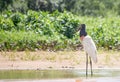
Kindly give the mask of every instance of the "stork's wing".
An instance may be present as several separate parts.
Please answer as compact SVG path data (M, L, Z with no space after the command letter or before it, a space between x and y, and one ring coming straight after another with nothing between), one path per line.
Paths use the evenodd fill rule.
M90 36L86 36L83 40L82 42L85 52L89 53L88 54L96 64L97 60L97 50L95 44Z

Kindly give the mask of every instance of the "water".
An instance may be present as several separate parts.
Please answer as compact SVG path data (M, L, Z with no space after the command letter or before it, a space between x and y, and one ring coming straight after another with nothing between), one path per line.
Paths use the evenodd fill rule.
M7 79L24 79L33 80L34 78L34 80L38 79L36 80L49 79L60 79L75 78L85 78L85 73L86 75L85 69L81 69L77 70L73 69L75 70L71 70L65 69L67 70L0 70L0 80ZM120 77L120 69L94 69L93 72L94 74L92 78L96 78L105 77L113 78ZM90 75L90 70L89 72L89 77Z

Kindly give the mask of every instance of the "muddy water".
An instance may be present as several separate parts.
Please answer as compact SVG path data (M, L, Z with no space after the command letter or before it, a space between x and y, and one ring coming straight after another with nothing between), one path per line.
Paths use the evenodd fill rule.
M57 79L73 79L78 78L85 79L85 69L81 69L77 70L73 69L71 70L65 69L67 70L0 70L0 82L9 82L9 80L15 80L15 82L19 82L19 81L21 82L25 80L25 82L33 81L36 82L35 80L41 80L42 82L43 78L45 80L52 79L50 80ZM115 82L120 82L120 69L94 69L93 71L94 73L94 77L93 75L92 79L98 78L98 79L99 81L96 81L97 82L106 82L110 79L111 81L111 78L116 78L114 79L118 81L112 81ZM100 78L107 78L107 80L105 81L100 81L100 80L106 80L104 79L99 79ZM90 75L90 70L89 72L89 77ZM91 78L90 76L89 79L91 79Z

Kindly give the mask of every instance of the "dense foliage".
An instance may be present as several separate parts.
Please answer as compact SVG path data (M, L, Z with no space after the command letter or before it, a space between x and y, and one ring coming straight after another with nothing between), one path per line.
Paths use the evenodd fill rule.
M52 14L50 14L47 12L42 12L28 11L27 14L23 14L16 12L18 13L14 13L7 11L8 12L4 12L0 17L0 44L1 50L15 50L13 49L19 50L23 50L28 49L32 50L39 49L45 50L48 49L53 50L64 49L72 45L73 43L71 42L72 38L74 38L77 28L79 24L79 20L75 19L74 20L74 15L70 13L66 12L62 13L57 12L57 11Z
M74 49L72 50L78 49L79 45L81 44L79 40L79 33L75 31L78 29L79 24L84 23L87 25L87 31L89 35L91 35L96 44L98 48L101 47L103 47L109 49L120 49L120 36L119 38L120 32L120 18L118 17L107 17L103 18L99 17L93 18L95 17L90 17L88 18L87 16L79 17L70 13L65 11L66 12L61 13L57 11L56 11L52 13L44 12L40 11L40 12L33 11L29 11L25 14L24 14L17 12L15 13L8 11L4 12L0 15L0 50L27 50L25 49L34 50L55 50Z

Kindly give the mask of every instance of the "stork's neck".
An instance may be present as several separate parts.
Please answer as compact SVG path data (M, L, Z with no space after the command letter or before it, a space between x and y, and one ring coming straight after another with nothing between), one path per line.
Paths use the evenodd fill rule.
M85 36L81 36L80 39L82 42Z

